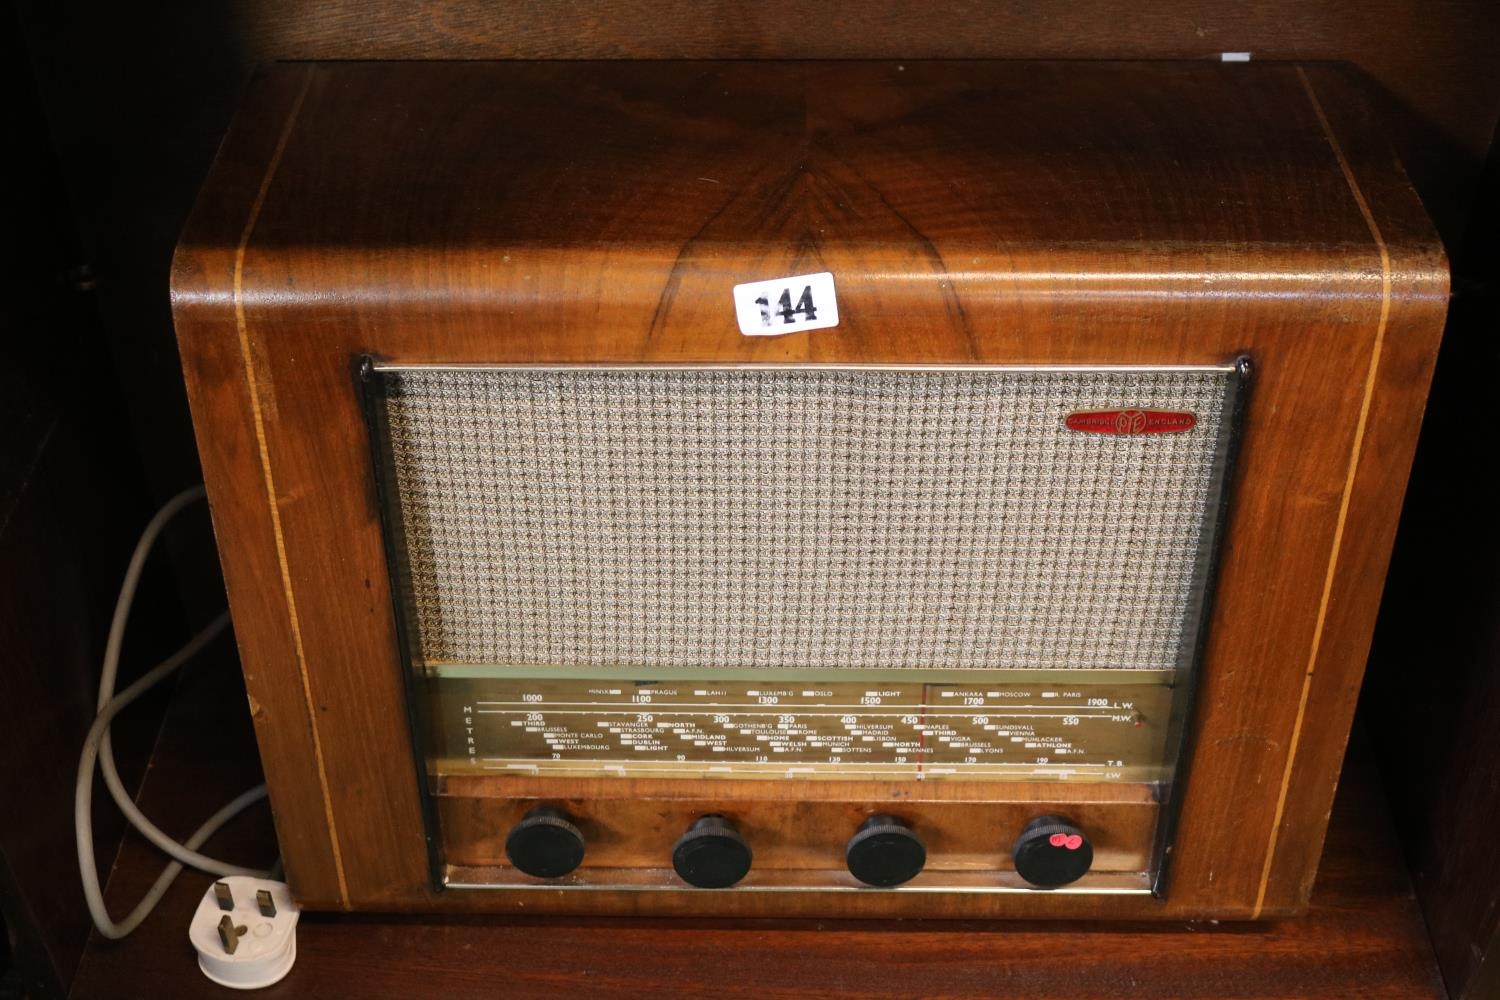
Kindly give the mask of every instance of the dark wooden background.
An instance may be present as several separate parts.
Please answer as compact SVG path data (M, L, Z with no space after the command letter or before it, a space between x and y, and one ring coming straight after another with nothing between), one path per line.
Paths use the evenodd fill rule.
M56 993L70 980L88 926L67 857L47 846L68 840L66 785L87 718L109 604L134 533L156 503L199 477L166 299L170 250L252 64L273 59L827 57L1212 58L1222 51L1251 51L1256 59L1344 60L1360 70L1453 254L1458 291L1363 708L1385 766L1393 807L1454 994L1496 972L1481 961L1496 926L1494 861L1475 832L1474 803L1500 800L1494 761L1494 667L1500 655L1494 497L1485 472L1495 365L1496 196L1475 202L1500 110L1500 7L1489 0L1271 0L1261 3L1096 0L939 3L688 0L464 0L400 3L389 0L220 0L152 5L87 5L18 0L5 11L7 113L14 121L6 238L14 263L4 277L13 325L0 394L0 634L8 641L0 670L0 730L28 749L0 768L0 790L15 819L0 826L0 901L26 968ZM143 607L127 658L139 667L219 606L221 594L201 521L170 536L176 586Z
M1500 857L1489 833L1500 818L1500 517L1500 494L1494 484L1496 374L1500 371L1500 174L1500 157L1492 153L1455 256L1456 283L1448 327L1404 511L1360 706L1361 717L1375 734L1385 787L1446 978L1456 997L1500 998Z

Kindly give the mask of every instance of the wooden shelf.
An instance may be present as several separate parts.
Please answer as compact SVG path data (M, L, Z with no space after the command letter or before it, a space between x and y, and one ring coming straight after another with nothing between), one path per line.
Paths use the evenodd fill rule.
M723 998L869 997L1188 998L1443 998L1443 988L1372 768L1356 742L1338 798L1310 915L1302 919L1262 924L1119 924L1066 922L848 921L696 921L560 918L302 916L296 965L288 978L259 997L473 998L573 995L594 998L701 995ZM219 804L259 779L240 678L230 656L222 651L185 677L166 721L140 802L174 835L184 836ZM141 929L123 942L91 941L74 984L73 998L161 998L233 994L207 983L199 971L186 932L191 912L211 881L206 875L185 873ZM275 848L268 812L262 807L232 824L205 848L213 855L255 865L268 865ZM164 861L135 836L122 851L109 885L112 913L124 913L154 880Z

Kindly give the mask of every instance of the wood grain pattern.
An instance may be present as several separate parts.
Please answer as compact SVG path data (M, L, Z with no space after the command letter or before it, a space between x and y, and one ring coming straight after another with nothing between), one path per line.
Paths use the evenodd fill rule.
M285 591L275 564L276 542L265 494L248 385L245 381L235 312L217 310L201 316L186 303L178 311L179 323L192 323L203 339L191 365L184 368L196 418L219 428L200 442L206 477L223 469L240 479L252 475L245 488L210 495L216 529L222 538L226 523L256 558L249 564L224 565L227 587L241 595L236 599L238 621L287 620ZM339 900L336 856L325 822L308 823L303 818L322 813L324 801L318 756L310 751L312 721L298 675L285 677L285 666L297 667L297 652L289 628L262 630L238 625L236 631L268 782L276 786L278 814L297 818L278 827L290 880L304 882L303 872L332 875L332 897ZM264 152L273 150L289 106L303 82L300 76L273 79L246 104L239 134L267 144ZM243 223L264 175L264 162L249 161L236 170L227 156L220 183L244 198L238 209ZM196 262L183 260L175 279L233 288L235 260L231 254L215 262L210 270L193 273ZM200 391L200 378L222 388L213 394ZM273 676L263 679L261 664L272 664Z
M1043 0L1016 0L1003 4L916 6L897 0L866 0L832 7L809 0L773 0L750 7L728 0L513 0L503 3L463 0L403 7L366 0L340 0L312 8L286 0L258 0L233 15L233 30L243 48L265 59L1014 59L1216 59L1222 51L1251 51L1257 60L1344 60L1373 82L1403 158L1450 235L1461 231L1463 201L1473 187L1500 112L1500 74L1489 56L1500 44L1500 20L1492 8L1467 0L1418 5L1388 0L1357 4L1286 5L1279 3L1229 5L1198 0L1125 8L1115 0L1081 0L1063 6Z
M1372 405L1349 497L1347 518L1359 537L1348 538L1338 557L1342 565L1330 588L1324 642L1309 687L1310 717L1319 723L1305 730L1297 768L1289 777L1286 812L1306 829L1326 826L1326 805L1331 799L1349 729L1323 724L1326 719L1348 719L1353 713L1383 587L1372 584L1384 580L1400 512L1400 503L1421 426L1425 389L1432 377L1446 305L1434 299L1404 300L1401 287L1415 263L1406 250L1424 224L1393 207L1406 199L1405 184L1388 171L1359 168L1381 156L1374 115L1351 94L1346 80L1332 75L1314 78L1334 135L1338 136L1364 196L1389 249L1394 290L1380 361L1371 390ZM1310 889L1319 838L1300 837L1278 844L1270 881L1297 882L1296 892L1304 896Z
M728 998L964 998L1029 997L1038 1000L1112 1000L1126 994L1144 1000L1348 1000L1441 1000L1445 996L1405 870L1401 864L1368 755L1355 748L1334 809L1330 834L1309 912L1303 919L1256 924L927 921L694 920L435 915L416 917L304 913L298 926L298 961L286 981L262 994L267 997L357 996L371 1000L432 996L454 998L587 996L607 1000L655 995ZM259 780L233 660L205 661L185 677L143 792L142 807L183 835L212 807ZM122 942L93 941L83 959L72 994L75 1000L160 1000L204 996L205 986L181 932L212 879L186 872L136 934ZM216 836L205 850L240 863L264 865L276 848L265 811L253 810ZM111 881L109 899L117 911L139 896L161 869L160 854L132 836Z
M365 65L286 67L267 74L226 146L179 253L173 289L179 332L258 727L295 889L314 906L414 909L523 906L502 893L433 895L427 885L421 809L409 756L377 505L352 365L366 351L395 362L838 361L1203 364L1250 353L1258 366L1195 719L1195 753L1167 899L860 897L858 913L1152 917L1286 915L1306 906L1446 302L1444 257L1412 191L1337 73L1274 67L925 63ZM842 323L835 329L775 338L741 338L726 304L737 281L828 269L838 275ZM656 893L659 911L847 913L811 894L767 904L750 896ZM637 912L641 899L604 892L523 904Z

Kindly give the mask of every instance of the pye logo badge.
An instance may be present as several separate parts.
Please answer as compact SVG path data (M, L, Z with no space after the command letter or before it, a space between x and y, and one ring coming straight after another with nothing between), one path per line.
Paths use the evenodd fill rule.
M774 336L838 326L838 310L833 277L829 271L746 283L734 286L733 296L739 330L745 336Z
M1151 434L1180 433L1193 429L1196 425L1196 416L1193 412L1143 409L1080 411L1068 415L1064 421L1067 429L1077 432L1124 436Z

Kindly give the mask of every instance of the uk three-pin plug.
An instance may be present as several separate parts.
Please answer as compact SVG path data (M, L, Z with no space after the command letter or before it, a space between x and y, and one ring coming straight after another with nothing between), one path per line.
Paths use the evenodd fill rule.
M200 902L190 924L189 937L198 954L200 969L209 979L224 986L239 989L255 989L269 986L286 977L296 958L296 927L300 913L284 883L260 878L233 876L216 880Z

